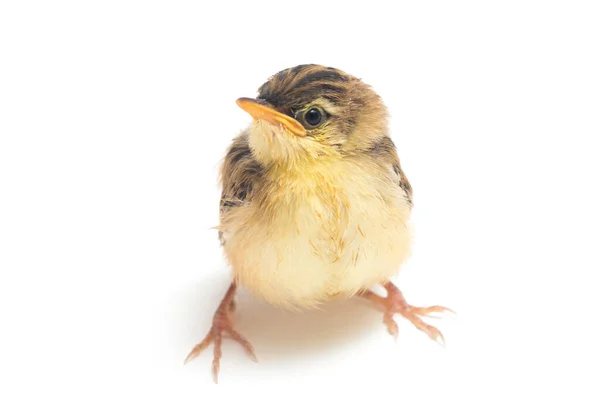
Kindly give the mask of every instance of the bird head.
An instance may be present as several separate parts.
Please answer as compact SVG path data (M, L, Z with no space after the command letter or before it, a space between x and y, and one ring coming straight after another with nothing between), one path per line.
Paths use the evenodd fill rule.
M248 132L248 140L255 157L262 165L301 165L306 162L339 157L368 149L383 136L387 134L387 110L380 98L371 88L360 80L338 69L311 64L282 70L274 75L258 89L258 95L255 99L241 98L237 100L237 104L254 118Z

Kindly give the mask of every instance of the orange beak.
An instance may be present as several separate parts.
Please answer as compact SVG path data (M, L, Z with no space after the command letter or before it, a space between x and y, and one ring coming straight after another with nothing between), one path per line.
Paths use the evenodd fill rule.
M262 120L272 124L282 126L297 136L302 137L306 136L307 133L305 129L298 121L267 106L260 104L256 100L248 98L239 98L236 102L238 106L248 113L256 120Z

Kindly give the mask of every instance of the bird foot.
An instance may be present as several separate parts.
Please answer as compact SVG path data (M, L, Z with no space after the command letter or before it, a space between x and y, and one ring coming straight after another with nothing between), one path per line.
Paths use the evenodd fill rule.
M455 313L451 310L443 306L416 307L409 305L399 289L391 283L384 284L384 286L388 293L387 297L381 297L371 291L366 291L360 295L384 309L383 321L386 325L390 334L396 339L398 335L398 326L392 317L397 313L401 315L412 323L415 327L428 335L431 339L444 346L445 340L441 332L435 327L424 322L420 317L431 317L433 313L442 313L446 312Z
M212 343L214 344L214 353L212 367L213 378L215 383L218 383L218 376L220 368L220 360L222 355L221 346L224 334L226 334L232 339L240 344L253 361L257 361L253 347L250 342L233 329L233 324L231 320L231 314L235 309L235 303L233 299L235 292L235 286L232 284L229 290L223 299L216 312L213 318L213 325L203 340L194 347L184 361L186 363L195 358Z

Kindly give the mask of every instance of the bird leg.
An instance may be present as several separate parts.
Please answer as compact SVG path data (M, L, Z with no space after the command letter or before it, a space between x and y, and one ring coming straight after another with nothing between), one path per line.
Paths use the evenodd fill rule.
M232 339L240 344L253 361L257 361L253 348L250 342L233 329L233 323L231 320L231 314L235 309L235 303L234 298L236 290L236 284L232 283L216 311L214 315L212 327L202 341L193 348L185 360L185 364L196 357L206 348L212 343L214 343L214 354L212 370L214 382L218 383L218 375L220 367L220 359L222 355L221 346L224 332Z
M398 327L393 318L394 314L398 313L410 321L415 327L424 332L433 340L445 346L445 341L443 335L437 328L426 323L420 317L427 316L432 313L454 312L448 308L440 306L420 307L415 307L408 304L400 290L393 283L389 282L383 285L387 292L387 297L382 297L369 290L360 294L360 296L365 298L383 308L384 312L383 320L387 327L389 332L396 339L398 335Z

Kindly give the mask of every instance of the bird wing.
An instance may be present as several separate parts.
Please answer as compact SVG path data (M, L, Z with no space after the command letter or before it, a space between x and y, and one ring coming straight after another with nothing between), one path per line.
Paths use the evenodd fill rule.
M221 175L222 191L220 203L220 215L221 221L230 209L242 206L248 203L251 199L258 180L262 175L262 167L253 156L248 141L248 134L245 132L234 139L227 152L221 168ZM219 238L223 246L224 244L223 232L219 231Z
M371 151L376 158L382 160L387 166L391 166L398 179L398 184L404 192L407 199L411 207L413 203L413 189L406 175L402 169L396 147L392 139L387 136L386 135L372 146Z

